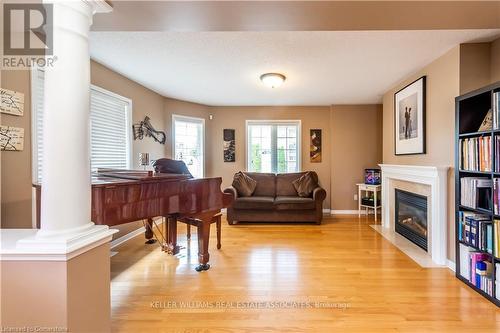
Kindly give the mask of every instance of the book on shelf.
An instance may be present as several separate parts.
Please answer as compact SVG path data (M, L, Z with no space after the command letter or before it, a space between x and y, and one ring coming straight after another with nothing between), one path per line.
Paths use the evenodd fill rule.
M488 247L488 243L492 244L493 241L491 237L493 237L492 226L492 222L490 217L482 214L477 214L472 212L460 211L459 216L458 233L460 241L475 248L492 253L492 246ZM490 235L490 239L488 239L488 235Z
M495 219L492 224L492 240L493 254L496 258L500 258L500 220L496 219Z
M494 137L495 142L494 149L494 156L495 172L500 172L500 136L496 135Z
M494 214L496 215L500 215L500 178L494 178L493 181L493 204Z
M493 268L492 257L488 254L476 251L473 248L463 244L459 244L460 274L461 276L479 289L490 295L493 295ZM496 277L498 277L498 271L497 269Z
M500 91L497 91L493 93L493 128L495 129L499 129L500 111Z
M460 275L464 278L468 280L470 276L470 268L469 264L470 252L474 251L474 249L466 245L460 243L459 246L460 271Z
M496 263L495 266L495 277L496 289L495 297L500 300L500 263Z
M470 273L469 281L475 286L491 295L490 285L492 281L492 277L491 262L491 257L484 253L478 252L471 252L469 256L470 264ZM483 279L484 276L486 280Z
M489 210L491 209L491 194L493 182L490 178L472 177L462 177L460 180L460 201L461 205L475 209L479 208Z
M487 172L492 171L492 158L491 160L492 153L491 136L487 136L459 139L460 155L460 169L468 171L483 171Z

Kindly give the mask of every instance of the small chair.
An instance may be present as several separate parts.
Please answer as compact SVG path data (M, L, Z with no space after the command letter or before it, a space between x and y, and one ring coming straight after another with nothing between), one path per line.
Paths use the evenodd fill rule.
M223 214L219 213L215 215L214 215L211 222L216 224L217 240L217 249L221 249L221 219L222 215ZM194 223L190 223L185 220L193 220L195 219L190 219L188 218L183 220L182 222L186 223L187 227L187 239L189 240L191 237L191 224L195 224Z

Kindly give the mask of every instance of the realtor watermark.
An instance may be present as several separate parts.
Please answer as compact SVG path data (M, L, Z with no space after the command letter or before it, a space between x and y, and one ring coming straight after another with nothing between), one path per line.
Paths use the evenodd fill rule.
M177 309L248 309L328 309L345 310L351 308L351 304L346 302L311 301L230 301L180 301L160 300L150 301L150 307L154 309Z
M29 3L7 3L3 5L3 33L2 58L1 65L2 69L26 69L34 66L41 67L53 67L57 57L53 55L53 4Z

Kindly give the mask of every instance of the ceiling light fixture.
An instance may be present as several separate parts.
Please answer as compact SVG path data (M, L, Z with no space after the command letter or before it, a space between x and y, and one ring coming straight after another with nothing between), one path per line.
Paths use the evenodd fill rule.
M282 85L286 78L283 74L277 73L265 73L260 76L260 80L267 86L271 88L276 88Z

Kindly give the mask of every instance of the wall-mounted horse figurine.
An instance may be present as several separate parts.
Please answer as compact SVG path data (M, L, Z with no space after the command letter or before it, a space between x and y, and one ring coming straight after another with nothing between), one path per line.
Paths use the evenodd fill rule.
M161 144L165 144L166 140L166 136L165 132L156 130L153 127L150 122L150 119L147 115L142 122L132 125L133 129L134 140L142 140L144 136L148 137L152 137L155 141Z

